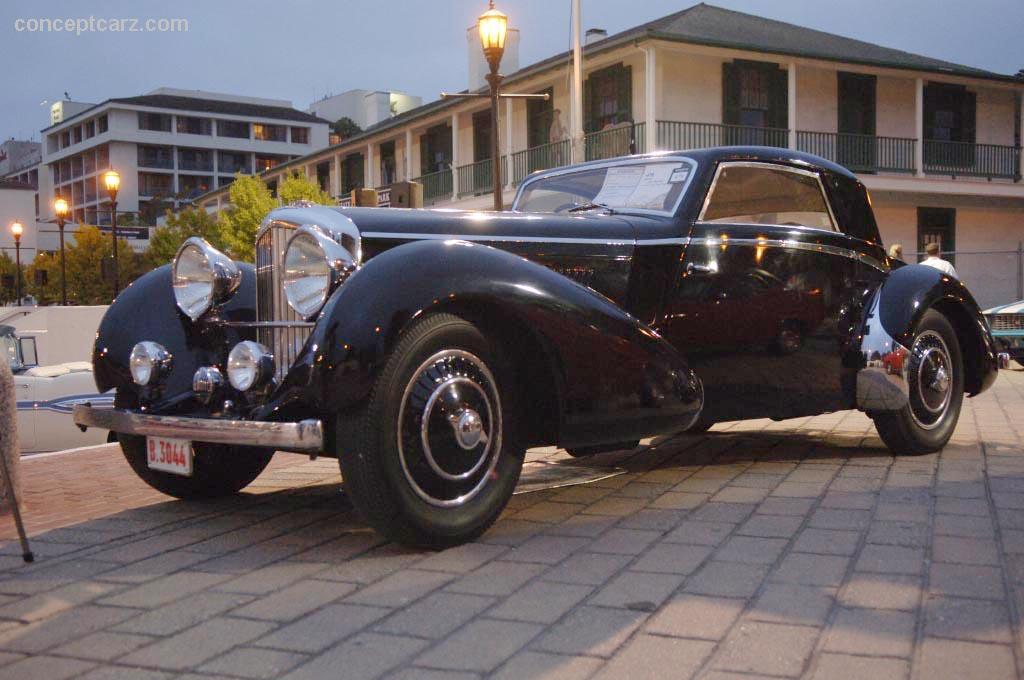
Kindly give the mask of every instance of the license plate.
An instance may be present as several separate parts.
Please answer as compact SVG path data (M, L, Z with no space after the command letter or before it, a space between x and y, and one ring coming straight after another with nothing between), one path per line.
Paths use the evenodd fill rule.
M186 440L157 437L147 437L147 450L148 468L184 476L191 476L193 471L193 452L191 442Z

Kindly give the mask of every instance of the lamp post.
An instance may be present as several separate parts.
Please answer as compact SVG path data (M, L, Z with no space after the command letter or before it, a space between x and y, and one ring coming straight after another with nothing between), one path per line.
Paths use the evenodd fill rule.
M492 168L494 199L494 210L500 212L503 208L502 185L500 167L499 120L499 92L503 76L498 73L505 48L505 41L507 33L508 17L494 7L493 0L491 0L487 11L478 18L478 26L482 49L491 71L485 76L490 89L491 111L491 122Z
M10 224L10 230L14 238L16 254L16 289L17 305L21 306L22 296L22 284L21 273L20 250L20 242L23 231L23 225L19 222L15 221Z
M111 226L113 241L113 260L114 294L115 299L119 291L119 273L118 250L117 227L117 195L120 183L120 175L114 170L109 170L103 174L104 184L109 196L111 205Z
M69 211L69 207L68 203L65 199L58 195L55 199L53 205L55 217L59 232L60 255L61 271L61 300L63 306L67 306L66 273L65 258L65 243L64 234L65 224Z

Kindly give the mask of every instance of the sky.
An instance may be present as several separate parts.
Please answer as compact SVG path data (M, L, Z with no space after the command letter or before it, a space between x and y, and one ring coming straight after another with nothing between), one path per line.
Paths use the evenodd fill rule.
M485 0L3 0L0 9L0 138L39 138L39 131L48 125L49 104L68 93L74 101L99 102L112 97L136 96L162 86L285 99L302 109L323 96L355 88L406 91L432 102L441 91L464 89L468 77L466 30L486 7ZM997 72L1015 73L1024 67L1024 0L851 0L715 0L709 3ZM510 25L520 29L520 64L524 66L568 48L570 0L498 0L498 8L510 15ZM610 34L691 6L695 0L582 0L584 28L605 28ZM187 32L123 32L43 33L16 29L32 18L137 19L141 27L147 19L187 19Z

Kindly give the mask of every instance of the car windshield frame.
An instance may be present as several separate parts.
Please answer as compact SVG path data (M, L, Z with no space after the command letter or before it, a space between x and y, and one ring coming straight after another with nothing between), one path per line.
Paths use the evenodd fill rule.
M12 371L16 371L21 370L24 366L21 356L21 348L17 337L12 334L0 334L0 360L7 361Z
M651 215L666 217L675 217L678 213L683 200L687 196L699 168L699 162L693 157L677 154L661 154L630 158L620 158L574 166L552 171L546 171L523 181L518 190L512 204L512 211L527 214L553 215L572 214L567 211L555 212L525 211L520 206L520 202L526 191L534 184L557 177L588 172L604 168L623 167L634 165L647 165L680 162L688 165L690 170L674 203L670 209L656 209L611 205L607 208L615 213ZM588 201L597 198L597 194ZM600 206L593 209L600 210Z

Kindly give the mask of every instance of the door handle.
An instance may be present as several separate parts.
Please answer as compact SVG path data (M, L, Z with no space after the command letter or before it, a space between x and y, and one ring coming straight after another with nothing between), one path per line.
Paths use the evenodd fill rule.
M693 274L714 274L718 272L717 267L701 264L697 264L693 262L689 262L686 266L685 270L688 275Z

